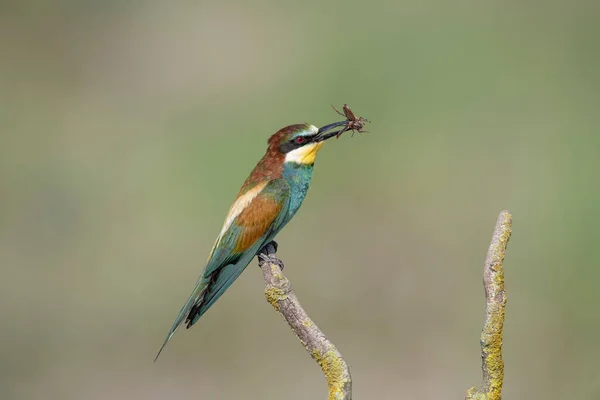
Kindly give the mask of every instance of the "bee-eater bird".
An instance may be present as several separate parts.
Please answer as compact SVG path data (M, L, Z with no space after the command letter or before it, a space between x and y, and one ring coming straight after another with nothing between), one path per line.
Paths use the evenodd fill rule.
M179 313L155 359L156 360L179 326L184 322L189 329L202 316L227 289L265 245L272 241L280 230L289 222L299 209L305 197L311 181L315 159L325 140L337 135L340 131L331 131L335 128L348 125L348 120L330 124L320 128L307 124L290 125L278 131L269 138L267 151L243 184L211 251L206 265L191 295Z

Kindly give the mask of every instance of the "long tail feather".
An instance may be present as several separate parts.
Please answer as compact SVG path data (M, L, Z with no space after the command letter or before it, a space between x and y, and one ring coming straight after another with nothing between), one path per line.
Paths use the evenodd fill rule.
M206 283L199 283L196 287L192 294L187 301L180 311L171 328L158 353L155 358L154 363L156 361L165 347L168 342L172 337L175 333L180 325L188 315L202 296L205 288L207 287Z
M154 360L155 363L162 352L164 348L168 342L174 334L176 329L170 332L160 348Z

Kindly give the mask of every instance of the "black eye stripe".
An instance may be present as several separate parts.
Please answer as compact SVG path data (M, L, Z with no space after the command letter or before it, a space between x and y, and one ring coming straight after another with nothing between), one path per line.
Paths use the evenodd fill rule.
M301 147L308 143L309 142L309 138L304 136L299 136L295 138L287 141L283 143L279 146L279 150L284 154ZM302 139L299 141L297 140Z
M283 143L279 146L280 153L281 152L285 154L293 150L298 147L294 142L291 142L287 141Z

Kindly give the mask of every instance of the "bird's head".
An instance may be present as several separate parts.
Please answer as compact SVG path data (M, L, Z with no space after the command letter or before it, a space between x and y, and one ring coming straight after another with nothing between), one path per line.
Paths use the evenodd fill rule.
M310 165L314 164L317 153L322 146L325 140L337 135L339 131L331 132L335 128L347 124L347 120L327 125L323 127L319 128L309 124L303 124L291 125L281 129L270 137L269 142L269 152L277 153L284 156L284 162L291 162L299 164Z

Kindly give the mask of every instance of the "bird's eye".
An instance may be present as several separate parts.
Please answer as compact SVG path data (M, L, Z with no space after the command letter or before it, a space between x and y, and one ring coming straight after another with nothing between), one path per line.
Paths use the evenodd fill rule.
M298 144L303 144L305 142L305 138L306 137L300 136L296 138L295 137L295 142Z

